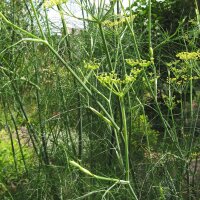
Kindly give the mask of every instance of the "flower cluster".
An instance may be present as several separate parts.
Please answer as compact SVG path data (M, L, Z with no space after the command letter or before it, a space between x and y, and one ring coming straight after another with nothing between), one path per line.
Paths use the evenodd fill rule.
M54 6L59 5L63 3L65 3L69 0L45 0L44 5L46 8L50 8Z
M135 81L142 70L140 69L134 68L133 70L132 68L130 75L125 74L124 79L120 79L117 74L113 71L110 73L104 73L98 76L97 77L98 80L103 84L124 84L133 83Z
M88 62L84 61L84 68L90 70L95 70L99 68L100 64L95 62Z
M118 76L118 74L113 71L112 71L109 73L106 72L99 75L97 78L101 84L108 88L109 90L113 92L119 96L121 96L127 93L130 88L131 88L133 83L137 80L138 77L144 69L151 65L152 62L150 61L139 59L141 60L127 59L126 58L126 62L132 67L130 72L129 74L125 74L122 78Z
M126 74L124 80L122 82L125 84L131 83L135 81L136 81L136 79L137 77L131 74L129 75Z
M170 83L171 83L184 87L186 83L187 84L190 80L199 80L199 77L197 76L192 76L192 77L185 75L183 75L180 77L167 78L167 82Z
M166 106L170 109L174 109L176 106L178 102L179 101L177 101L175 96L172 96L170 97L164 94L162 94L162 97L164 101Z
M105 84L109 84L107 85L113 84L117 84L121 83L121 81L118 77L116 73L113 71L110 73L104 73L98 76L97 75L97 79L101 82L99 83Z
M174 61L166 64L170 72L172 72L168 78L167 76L167 80L166 80L168 84L172 84L173 87L180 93L184 92L183 91L188 85L191 80L199 80L200 78L199 76L195 75L195 73L192 73L191 75L191 69L193 66L188 63L184 62L181 62L180 60L176 60Z
M129 75L127 73L123 78L119 78L118 74L113 71L109 73L102 73L101 75L97 76L97 78L101 84L108 88L108 89L114 93L119 96L122 96L126 94L131 87L134 82L136 81L138 76L142 70L143 69L137 69L135 66L131 71Z
M137 77L140 73L140 72L143 70L135 67L131 70L131 75L135 77Z
M126 59L126 61L125 59L126 63L133 67L139 65L141 67L149 67L151 65L151 61L144 60L140 59L141 60L135 59L137 60L131 59Z
M111 27L117 26L121 25L126 22L126 20L129 22L133 21L135 17L135 15L130 15L132 16L126 17L127 16L121 17L121 19L113 21L107 20L106 20L102 23L104 26Z
M195 60L200 59L200 52L181 52L177 54L176 57L177 57L182 60Z
M173 77L171 77L167 78L167 82L170 83L172 83L178 85L182 85L188 83L188 82L190 78L189 72L188 74L189 68L186 66L176 66L176 63L175 65L172 63L171 63L167 66L169 67L171 72L173 73Z
M114 71L113 71L109 73L105 73L107 72L100 74L102 75L97 76L97 78L102 85L106 87L111 91L118 96L123 96L123 93L120 88L121 88L121 84L122 82L118 76Z

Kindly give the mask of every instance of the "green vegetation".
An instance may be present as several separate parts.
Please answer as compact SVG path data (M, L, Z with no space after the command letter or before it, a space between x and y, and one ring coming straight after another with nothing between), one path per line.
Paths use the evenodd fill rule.
M0 1L0 110L0 199L5 200L52 200L82 199L151 200L186 200L198 199L200 195L200 113L200 79L200 18L198 0L135 0L133 4L128 0L129 6L125 7L122 0L113 0L106 4L103 0L98 1L88 0L74 0L82 9L84 29L69 31L64 15L73 15L65 5L68 1L56 0L43 1L38 0L20 1ZM48 9L56 8L59 12L62 25L59 29L59 33L55 33L55 28L48 17Z

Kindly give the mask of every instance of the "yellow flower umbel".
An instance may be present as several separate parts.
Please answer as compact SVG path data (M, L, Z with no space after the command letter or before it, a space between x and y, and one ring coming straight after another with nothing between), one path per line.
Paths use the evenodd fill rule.
M139 64L139 60L137 59L138 60L130 59L126 59L126 61L125 59L126 63L133 67Z
M121 81L118 77L116 73L113 71L110 73L104 73L98 76L97 77L97 78L100 82L101 83L104 85L106 84L110 85L111 84L117 84L121 83Z
M88 62L84 61L84 68L90 70L95 70L99 68L100 64L98 63L92 62Z
M102 85L106 87L112 92L118 96L123 96L123 94L120 88L121 88L122 81L120 79L117 74L113 71L112 71L109 73L105 72L101 74L98 76L97 77L97 78Z
M177 54L176 57L177 57L182 60L195 60L200 59L200 52L181 52Z
M192 74L191 71L193 69L193 65L188 62L188 60L197 59L191 54L186 54L182 52L183 54L179 53L181 54L176 57L180 56L180 59L182 60L176 60L172 62L166 63L168 70L169 77L167 77L167 83L173 87L174 89L180 93L182 93L188 86L192 80L197 80L200 78L197 73L195 76L195 72L194 70Z
M137 79L139 75L142 71L142 69L137 69L139 68L134 67L131 71L129 75L127 74L125 74L123 78L119 78L118 74L113 71L109 73L102 73L101 75L97 76L97 78L101 84L108 88L111 91L115 94L122 97L123 96L126 94Z
M106 20L103 22L103 25L108 27L112 27L121 25L125 23L127 19L128 22L132 22L134 20L135 16L136 15L133 15L128 17L124 16L122 17L117 20L114 21Z
M50 8L54 6L59 5L63 3L65 3L69 0L45 0L44 5L46 8Z
M128 64L132 67L137 66L135 65L139 65L141 67L149 67L151 65L151 61L144 60L140 59L142 60L135 59L137 60L131 59L127 59L125 60L127 64Z
M136 82L136 79L137 77L131 74L129 75L126 74L124 79L123 82L124 84L133 83L135 80Z

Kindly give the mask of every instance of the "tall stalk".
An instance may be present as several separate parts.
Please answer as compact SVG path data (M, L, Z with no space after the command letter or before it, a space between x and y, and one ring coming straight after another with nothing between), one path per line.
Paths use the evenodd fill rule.
M82 137L83 133L82 123L83 123L81 103L81 96L79 91L78 90L77 81L74 77L74 86L77 91L77 110L78 128L78 154L80 161L82 157L83 135ZM66 24L63 12L62 6L58 4L57 7L59 11L61 18L63 28L64 32L64 35L67 46L68 54L69 58L69 62L73 62L71 46L70 44L68 31L67 24ZM82 14L84 15L84 11L81 12L83 12ZM84 24L85 26L85 21Z
M154 73L154 87L155 99L157 102L157 83L158 85L157 80L158 82L156 67L154 62L154 58L152 44L152 33L151 35L152 31L152 13L151 4L152 4L151 0L149 0L148 3L148 9L149 7L148 12L148 38L149 48L149 52L150 60L151 60Z
M38 117L39 121L40 129L42 144L42 156L43 160L46 165L49 165L50 161L49 163L49 158L47 150L47 145L46 132L43 118L42 117L42 109L40 95L38 89L36 89L36 99L38 110ZM40 81L38 75L38 70L36 65L35 67L35 76L37 85L39 85Z
M111 63L111 58L108 48L107 42L105 36L105 34L103 30L102 23L99 23L99 27L100 33L102 38L103 46L105 50L106 55L109 66L109 70L112 71L113 70L112 61Z
M14 126L15 131L17 138L18 146L19 144L20 153L22 157L22 159L27 176L28 174L28 170L24 154L22 145L19 134L16 122L12 113L10 110L9 108L9 110L12 122Z
M154 17L153 12L156 7L153 0L148 0L144 6L142 1L122 0L113 0L106 3L106 0L74 0L81 8L82 17L76 17L83 22L84 30L78 31L74 34L69 35L65 14L75 15L64 5L65 1L51 1L51 5L59 11L62 35L55 34L48 13L51 8L47 8L39 14L41 5L50 1L41 0L38 7L34 0L22 1L29 17L18 24L16 12L19 4L14 0L4 3L0 3L0 7L8 4L11 12L3 11L5 15L0 12L1 29L5 35L5 42L1 43L6 47L0 50L0 58L4 66L0 66L2 74L0 92L2 91L2 103L4 124L10 137L12 154L18 181L21 164L30 178L33 172L33 178L31 182L23 185L29 195L29 189L34 185L31 195L41 199L74 199L78 198L97 199L165 199L169 198L184 199L183 193L188 195L188 199L192 199L193 189L196 183L195 174L191 176L190 161L196 158L194 170L197 174L198 156L198 122L200 107L196 110L196 105L199 99L194 96L197 82L196 73L199 78L198 60L177 61L176 51L193 50L199 57L196 45L199 27L199 17L198 0L193 1L196 11L196 21L189 21L186 30L183 19L177 26L174 33L169 36L165 30L165 22L158 15L158 23L162 23L160 27L153 21ZM30 170L23 147L16 116L16 111L27 127L29 136L39 160L39 167L34 165L34 171ZM170 67L178 66L187 65L187 91L183 91L184 86L180 85L181 93L174 80L179 80L174 72ZM13 134L14 129L22 162L18 164ZM159 9L168 4L172 0L159 2ZM10 93L14 100L6 102ZM158 73L158 66L166 66L166 62L169 68L160 68ZM137 14L138 9L144 10L144 13ZM26 29L21 28L26 20ZM129 8L125 8L125 3L129 3ZM131 21L136 13L135 22ZM138 8L133 7L139 1ZM189 38L194 31L194 37ZM130 66L128 60L134 63ZM0 114L0 128L2 123ZM6 19L7 14L11 20ZM32 98L29 106L29 98ZM89 190L93 191L82 194ZM83 67L83 60L86 60ZM4 36L0 38L3 41Z
M125 174L126 178L126 181L129 181L130 177L130 173L129 160L129 145L127 125L126 118L126 113L125 108L124 97L119 97L121 110L122 116L123 128L122 132L123 131L124 138L125 150L125 164L126 168L125 170L126 176Z
M17 174L18 176L18 167L16 153L14 145L14 142L10 126L8 120L6 105L5 101L2 97L1 101L2 100L3 107L4 117L5 117L6 129L8 131L10 139L12 151L13 157L15 168ZM24 158L23 153L22 149L21 151L21 147L20 143L18 143L20 147L20 151L22 152L22 158ZM26 166L25 163L24 161L24 166Z

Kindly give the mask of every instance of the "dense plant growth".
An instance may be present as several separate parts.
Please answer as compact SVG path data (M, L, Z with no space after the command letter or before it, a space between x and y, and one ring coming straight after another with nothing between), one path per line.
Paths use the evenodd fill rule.
M176 0L136 0L132 3L128 0L129 6L125 8L123 0L114 0L107 3L103 0L96 1L90 0L75 0L82 10L82 17L76 16L70 11L66 0L24 1L9 0L0 2L0 108L0 199L44 199L48 200L83 199L133 199L137 200L156 199L164 200L171 199L197 199L200 195L200 126L200 94L199 87L200 71L199 67L200 59L200 15L197 0ZM66 15L73 16L83 22L84 29L69 30ZM59 13L62 26L56 28L49 19L48 10L57 9Z

